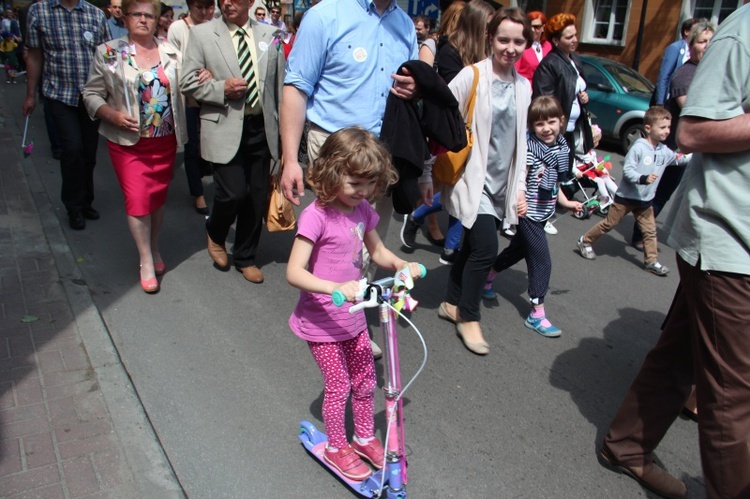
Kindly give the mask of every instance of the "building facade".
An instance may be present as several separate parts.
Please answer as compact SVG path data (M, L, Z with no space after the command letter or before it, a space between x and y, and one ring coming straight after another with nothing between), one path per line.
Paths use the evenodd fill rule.
M576 16L579 35L579 53L601 56L620 62L639 71L653 82L657 78L664 49L679 37L679 27L683 20L693 17L706 18L718 24L749 0L522 0L510 2L526 10L543 10L548 17L560 12L570 12Z

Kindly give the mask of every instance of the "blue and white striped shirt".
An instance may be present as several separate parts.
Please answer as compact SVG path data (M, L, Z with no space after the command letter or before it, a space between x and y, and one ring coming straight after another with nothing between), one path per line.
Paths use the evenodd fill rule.
M526 218L538 222L546 221L554 215L559 187L559 182L567 180L568 174L568 162L569 148L561 133L557 138L556 145L548 146L531 133L527 132L528 149L526 162L527 166L526 188L527 211Z
M80 0L76 6L69 10L62 5L59 0L43 0L30 6L27 19L27 37L24 44L30 48L41 48L44 54L43 83L42 93L45 97L60 101L71 106L77 106L82 90L87 78L96 47L109 39L104 12L84 0Z

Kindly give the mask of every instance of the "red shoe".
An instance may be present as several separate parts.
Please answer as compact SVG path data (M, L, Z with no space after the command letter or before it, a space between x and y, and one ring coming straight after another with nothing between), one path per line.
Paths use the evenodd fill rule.
M158 281L154 276L154 278L143 280L145 279L141 279L140 283L144 292L151 294L155 293L159 291L159 285Z
M158 281L155 277L147 279L143 279L141 276L140 283L143 291L150 294L158 292L160 287Z
M337 470L343 476L351 480L357 481L361 481L370 476L372 472L368 466L362 462L360 458L350 445L335 452L325 448L323 455L325 460Z
M366 444L359 444L356 439L352 439L352 447L357 454L365 459L377 470L381 469L383 466L385 450L379 439L374 438Z
M162 275L165 273L166 269L165 263L162 261L158 262L154 262L153 267L154 265L155 275L158 276Z

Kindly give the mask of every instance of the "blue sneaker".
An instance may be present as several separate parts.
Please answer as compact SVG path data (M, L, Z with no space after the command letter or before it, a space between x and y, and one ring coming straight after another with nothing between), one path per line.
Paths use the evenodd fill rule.
M481 297L486 300L492 300L496 299L497 295L492 287L491 282L489 286L490 287L484 286L482 292Z
M542 320L546 317L537 318L533 317L530 313L526 320L524 325L528 328L533 330L543 336L552 338L561 336L561 330L553 325L546 327L542 325Z

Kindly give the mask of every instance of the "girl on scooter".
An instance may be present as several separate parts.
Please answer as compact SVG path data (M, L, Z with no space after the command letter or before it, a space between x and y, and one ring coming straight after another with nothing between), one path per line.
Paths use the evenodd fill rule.
M367 250L372 260L381 267L395 272L408 264L387 249L375 230L379 217L369 203L383 195L387 187L397 181L398 176L390 161L390 155L374 135L360 127L350 127L332 134L323 145L313 167L307 170L307 181L317 197L301 214L286 273L289 284L300 289L300 298L289 320L290 327L295 334L306 341L324 379L324 399L322 413L328 439L324 459L347 479L362 481L373 472L360 458L367 460L373 468L380 469L384 460L384 447L374 434L374 393L376 385L376 375L364 311L350 314L347 308L334 305L330 296L337 290L344 294L348 301L355 301L359 288L359 281L364 275L367 267L363 250ZM354 435L350 446L345 431L345 407L351 391ZM417 263L408 263L413 278L420 277L421 271Z

